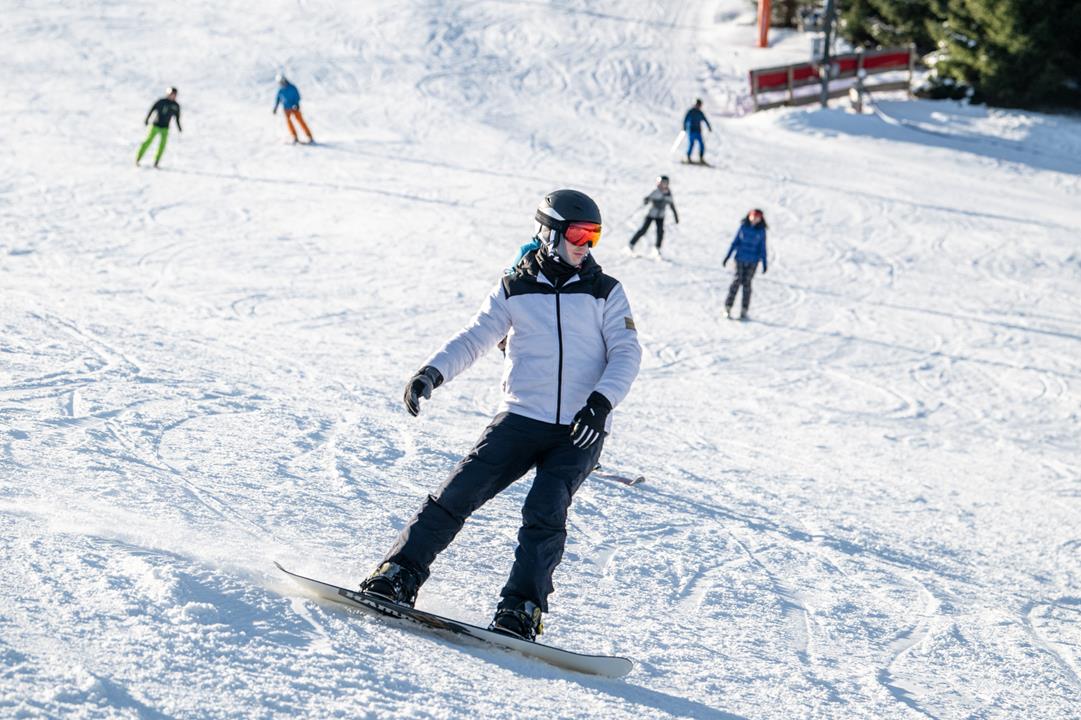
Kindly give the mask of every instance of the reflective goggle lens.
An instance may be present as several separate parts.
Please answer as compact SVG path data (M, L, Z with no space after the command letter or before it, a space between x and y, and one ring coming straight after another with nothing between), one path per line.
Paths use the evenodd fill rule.
M563 234L569 243L578 246L583 246L587 244L594 247L599 243L601 232L601 225L590 223L571 222Z

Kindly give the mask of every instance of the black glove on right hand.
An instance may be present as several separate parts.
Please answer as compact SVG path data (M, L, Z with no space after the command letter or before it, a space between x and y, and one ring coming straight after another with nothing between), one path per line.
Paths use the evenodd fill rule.
M409 413L413 416L418 416L420 409L420 398L430 399L432 390L440 386L444 380L441 374L436 368L429 366L423 366L409 381L405 389L404 402Z

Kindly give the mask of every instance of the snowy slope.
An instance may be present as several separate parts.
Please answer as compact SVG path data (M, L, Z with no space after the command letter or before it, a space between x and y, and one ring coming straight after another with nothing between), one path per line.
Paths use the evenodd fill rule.
M747 67L804 59L806 39L786 37L771 51L752 50L753 18L744 0L687 3L482 1L387 3L60 2L9 4L0 15L4 131L0 148L0 540L0 716L95 717L1075 717L1081 715L1081 491L1077 434L1081 421L1081 124L1075 120L932 103L882 102L879 115L852 116L837 108L739 116ZM635 657L637 669L622 682L581 677L513 655L440 641L306 598L274 571L272 560L335 583L354 584L368 573L404 523L476 438L497 401L498 353L438 391L417 420L400 408L403 383L430 351L467 320L527 234L541 193L569 184L599 199L608 228L595 257L628 288L646 355L638 383L618 412L603 462L649 476L636 488L590 480L577 497L545 637L550 644ZM486 624L510 563L525 480L478 512L433 569L418 606ZM740 216L758 205L770 220L771 271L756 280L752 324L720 319L729 271L718 266ZM640 200L660 172L669 173L683 222L666 236L667 263L627 256L623 245L640 219ZM132 167L146 109L169 83L180 87L184 134L172 133L161 171ZM716 169L683 166L668 154L685 108L701 94L715 128L706 138ZM292 147L271 108L280 66L297 82L318 147Z

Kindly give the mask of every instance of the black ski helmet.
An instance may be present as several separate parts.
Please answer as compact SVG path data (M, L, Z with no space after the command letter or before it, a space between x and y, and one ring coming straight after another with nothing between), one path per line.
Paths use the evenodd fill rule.
M562 189L546 194L539 205L534 219L543 226L555 231L561 236L570 222L584 222L602 225L601 213L596 203L587 195L579 191L568 189Z

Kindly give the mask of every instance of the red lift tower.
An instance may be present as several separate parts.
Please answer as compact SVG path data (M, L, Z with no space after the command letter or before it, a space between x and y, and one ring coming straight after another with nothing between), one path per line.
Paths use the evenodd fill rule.
M764 48L768 47L768 35L771 22L771 0L759 0L758 11L758 38L757 47Z

